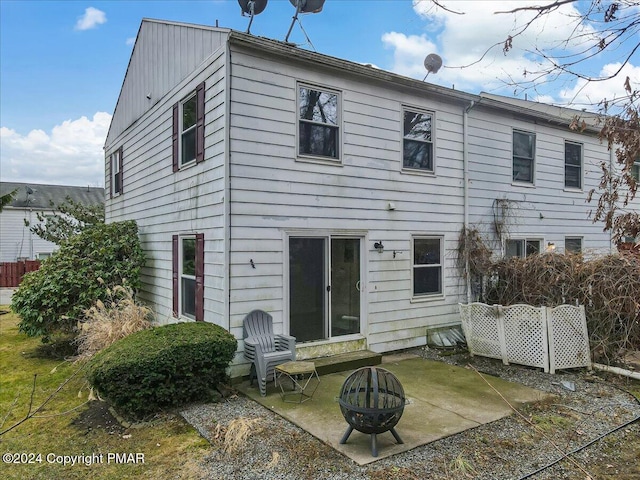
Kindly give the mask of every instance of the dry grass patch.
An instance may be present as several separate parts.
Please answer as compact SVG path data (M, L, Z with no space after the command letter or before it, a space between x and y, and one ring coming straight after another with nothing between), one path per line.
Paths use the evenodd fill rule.
M153 313L151 309L141 304L134 298L132 289L128 287L117 286L108 291L109 299L106 304L99 300L89 309L84 312L85 320L79 324L79 334L76 340L80 360L88 359L100 351L106 348L115 342L135 332L147 329L152 326Z

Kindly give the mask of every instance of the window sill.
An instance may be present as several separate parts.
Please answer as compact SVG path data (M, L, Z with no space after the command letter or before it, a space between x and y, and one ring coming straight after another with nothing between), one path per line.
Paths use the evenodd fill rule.
M317 164L337 166L341 167L344 166L340 158L336 159L330 157L312 156L296 156L296 162Z
M445 297L444 293L440 294L437 294L420 296L412 297L410 301L410 303L414 304L415 303L428 303L440 301L444 301Z
M195 159L183 164L179 164L178 171L181 171L189 168L196 165L197 163L197 161Z
M415 175L429 177L436 177L435 170L427 170L415 169L404 167L401 169L401 173L404 174Z
M570 193L580 194L584 193L583 189L579 188L566 187L562 190L565 192Z
M512 182L511 185L515 187L534 188L536 188L536 186L534 183L516 182Z

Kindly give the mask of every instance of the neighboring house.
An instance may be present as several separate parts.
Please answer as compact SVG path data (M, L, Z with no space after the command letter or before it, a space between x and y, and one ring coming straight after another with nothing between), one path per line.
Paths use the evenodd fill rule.
M276 331L296 335L299 358L367 348L380 352L424 345L427 329L459 324L458 302L467 300L466 282L456 260L462 226L477 226L498 254L521 255L548 248L610 251L609 235L588 219L587 191L599 183L599 162L609 160L609 153L591 129L583 134L566 128L572 112L490 95L474 95L426 83L359 64L303 50L289 44L220 28L144 19L141 25L106 140L106 221L136 219L148 261L142 273L142 296L151 304L162 322L201 320L218 323L242 340L242 317L255 308L273 314ZM234 374L246 372L240 340Z
M17 190L12 202L7 205L0 214L0 262L15 262L19 260L41 260L49 256L59 247L55 244L42 239L31 232L25 224L25 219L32 225L39 223L37 217L38 212L46 216L56 213L51 206L51 202L58 205L64 202L67 196L78 203L89 205L104 203L104 188L69 186L49 185L28 183L0 182L0 196Z

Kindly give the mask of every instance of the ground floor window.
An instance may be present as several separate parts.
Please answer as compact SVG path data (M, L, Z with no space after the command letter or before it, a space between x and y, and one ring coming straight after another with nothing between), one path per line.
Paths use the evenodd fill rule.
M412 271L413 297L422 297L432 295L439 295L443 293L443 237L437 236L433 237L421 236L415 236L412 242L412 250L413 266Z
M192 235L173 235L173 311L175 317L186 317L198 321L204 320L203 302L204 298L204 237L202 233Z
M565 253L582 253L582 237L565 237Z
M517 257L524 258L531 255L539 254L541 251L542 240L538 239L508 239L506 242L506 258Z

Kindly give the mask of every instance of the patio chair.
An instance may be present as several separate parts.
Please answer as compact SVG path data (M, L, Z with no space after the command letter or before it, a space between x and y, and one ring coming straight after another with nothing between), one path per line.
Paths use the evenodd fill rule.
M296 356L295 345L295 337L287 335L273 333L273 320L271 315L261 310L254 310L243 319L243 334L245 347L244 354L245 358L251 361L250 381L253 386L253 379L257 378L261 395L266 397L266 380L274 377L274 367L289 361L295 361Z

